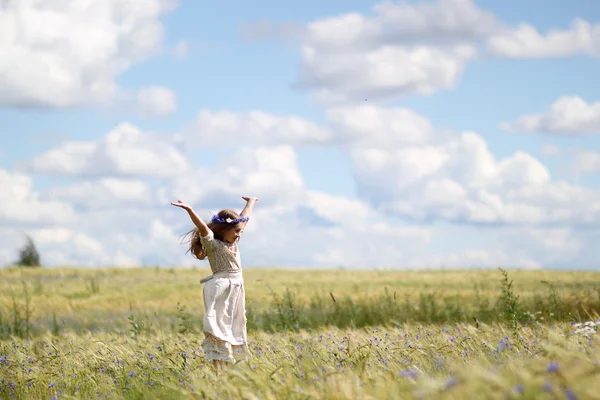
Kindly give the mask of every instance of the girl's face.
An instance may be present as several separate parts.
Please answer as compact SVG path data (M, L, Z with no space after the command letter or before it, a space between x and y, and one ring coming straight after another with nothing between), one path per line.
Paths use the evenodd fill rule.
M235 226L223 233L223 238L225 242L230 243L234 243L238 241L241 236L243 232L243 228L240 226Z

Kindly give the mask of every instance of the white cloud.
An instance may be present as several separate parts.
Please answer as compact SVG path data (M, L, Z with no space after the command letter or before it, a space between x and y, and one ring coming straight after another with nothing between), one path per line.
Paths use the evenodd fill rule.
M57 186L45 191L41 195L41 199L61 201L85 208L97 208L118 207L123 208L132 207L149 206L157 203L159 198L158 192L150 187L146 182L138 180L111 178L103 178L96 180L92 180L81 182L66 186Z
M130 124L124 123L117 126L101 140L86 142L67 142L43 154L36 156L23 166L27 171L55 174L97 176L135 176L168 177L183 173L190 170L191 164L185 155L177 146L172 137L144 132Z
M242 195L255 196L262 200L260 204L278 202L296 202L300 201L299 197L303 194L304 186L303 180L298 168L295 151L289 146L272 146L268 147L243 148L227 157L222 159L209 169L203 168L187 174L182 174L173 178L170 190L174 198L191 203L198 202L213 204L224 201L228 203L236 204Z
M369 146L369 139L389 130L397 123L392 109L381 115L372 132L360 125L352 133L362 135L365 140L356 140L360 145L349 146L360 197L367 201L381 212L388 212L409 220L418 221L440 220L450 222L479 224L556 225L568 226L572 224L594 225L600 223L600 192L553 180L547 168L537 159L526 153L518 152L502 160L496 160L481 137L475 133L467 132L460 134L436 133L428 123L409 124L413 137L429 138L420 142L399 141L392 135L382 136L380 140L374 139ZM424 129L422 136L412 130Z
M501 29L501 23L491 14L480 9L472 0L439 0L417 4L383 2L376 5L372 16L355 13L351 13L315 21L308 25L302 47L302 61L298 86L315 91L317 99L327 104L344 103L357 103L365 99L377 101L398 98L413 94L428 95L440 90L452 88L461 76L466 64L476 56L478 41Z
M531 114L519 117L514 123L506 123L501 126L506 130L513 131L539 132L557 135L572 136L590 134L600 134L600 102L590 103L577 96L563 96L556 100L544 114Z
M300 86L309 89L314 89L318 100L327 104L357 103L366 99L375 101L401 97L411 94L430 95L439 90L452 88L462 74L465 64L475 56L475 49L469 46L459 46L447 49L441 49L425 46L400 47L386 46L362 52L352 50L337 52L321 52L307 45L303 50L303 59Z
M413 157L409 151L399 158L383 150L382 187L375 185L374 193L383 201L397 207L391 200L405 200L405 214L413 217L432 216L449 221L532 223L528 228L493 227L477 233L479 243L473 244L466 240L450 251L440 228L413 224L396 226L393 209L383 207L378 213L369 202L306 189L298 170L293 149L287 146L250 148L228 155L214 166L184 180L174 179L179 188L162 187L164 208L145 202L149 188L142 182L108 178L84 183L80 193L72 187L50 187L62 201L70 200L78 207L74 217L55 227L32 227L29 231L38 245L45 265L118 266L149 265L208 266L188 255L178 236L193 227L188 215L167 203L186 190L183 200L193 200L199 214L204 218L221 207L243 208L242 194L258 195L259 201L241 244L244 265L268 267L343 267L352 268L494 267L498 266L535 268L543 265L563 265L570 260L582 262L581 253L594 254L585 230L580 232L567 227L548 228L536 227L554 213L557 221L597 223L600 204L596 191L550 181L546 170L531 156L519 153L505 160L495 161L480 138L473 134L464 134L451 141L421 149L408 146L403 149L417 151ZM400 181L407 185L396 197L389 197L389 173L398 173L392 161L405 160L407 172L414 172L416 179ZM16 242L6 241L0 248L0 260L14 261ZM454 238L475 229L461 224L442 229ZM39 203L31 203L27 209L30 215L38 214ZM9 222L10 229L19 230L18 222ZM95 200L85 203L83 189L90 190L86 198ZM13 183L17 194L20 186Z
M429 121L424 117L409 109L400 108L386 109L366 104L361 106L351 107L334 108L327 110L327 119L333 132L332 144L341 145L350 145L360 147L383 147L422 144L430 142L434 137L435 132Z
M0 168L0 202L2 205L0 208L0 221L17 223L32 224L56 224L65 223L71 221L75 218L75 213L70 203L51 200L44 200L40 199L38 193L34 191L32 178L26 175L18 173L12 173Z
M570 28L561 30L553 29L544 34L539 33L536 28L528 24L522 24L513 29L508 29L491 37L489 41L490 50L496 55L509 58L550 58L566 57L581 54L596 57L600 56L600 25L593 25L581 19L577 19L572 22Z
M593 173L600 172L600 153L592 151L580 149L578 149L573 152L573 157L574 159L570 165L570 169L577 174L586 173Z
M342 196L336 196L321 192L313 191L306 191L306 206L311 208L321 217L325 219L339 224L345 226L353 226L356 220L360 221L375 217L375 214L368 204L359 200L352 199Z
M76 0L20 0L4 2L0 10L0 98L0 104L19 107L67 107L85 104L107 104L113 101L120 92L114 79L132 66L160 50L163 37L163 27L158 18L173 7L171 0L92 0L82 3Z
M291 145L310 145L327 143L331 138L330 131L308 120L294 116L278 116L260 111L251 111L244 113L236 113L225 110L218 111L200 110L194 123L186 132L186 140L193 146L198 148L226 146L230 147L229 143L234 143L238 146L243 145L276 145L280 144Z
M165 117L174 114L177 108L177 101L175 92L169 88L158 86L151 86L139 89L137 96L137 108L138 112L145 116L156 117Z
M415 3L382 1L373 7L374 15L368 16L357 13L350 13L315 21L308 26L308 41L317 45L328 48L348 47L357 45L371 47L371 45L413 43L462 43L491 35L501 29L502 25L492 13L481 10L473 0L438 0Z

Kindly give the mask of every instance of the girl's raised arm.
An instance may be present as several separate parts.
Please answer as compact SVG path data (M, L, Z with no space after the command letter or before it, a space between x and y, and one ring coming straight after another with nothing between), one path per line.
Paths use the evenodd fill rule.
M243 199L247 202L243 210L241 211L240 216L250 218L255 203L258 199L255 197L251 197L243 196L242 199Z
M198 216L190 205L185 203L180 200L176 202L172 202L171 204L177 207L182 208L187 211L192 221L199 230L200 236L204 237L209 234L210 230L206 223Z

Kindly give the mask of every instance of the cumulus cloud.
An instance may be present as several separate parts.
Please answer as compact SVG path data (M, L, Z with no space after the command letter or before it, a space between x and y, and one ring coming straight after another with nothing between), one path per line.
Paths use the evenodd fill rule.
M234 143L238 146L243 145L276 145L280 144L289 145L317 145L327 143L331 138L331 131L311 121L295 116L279 116L260 111L251 111L243 113L237 113L226 110L215 111L209 110L201 110L198 114L194 123L187 130L185 136L187 143L196 148L221 147L230 147L229 143Z
M108 104L120 93L115 78L135 64L142 61L160 50L163 37L163 27L159 18L174 6L171 0L130 0L118 1L94 0L83 3L76 0L49 0L41 2L33 0L5 1L0 9L0 66L0 105L17 107L68 107L85 104Z
M520 117L513 123L505 123L501 125L505 130L512 131L537 132L556 135L567 136L571 136L591 134L600 134L600 102L589 103L580 97L576 96L563 96L550 105L549 109L545 113L524 115Z
M65 202L81 208L89 209L118 207L122 209L130 207L146 207L151 206L157 203L161 197L159 191L153 188L146 182L139 180L112 178L102 178L95 180L87 180L83 182L62 186L56 186L46 190L40 194L40 198L47 201L52 200Z
M216 207L218 203L237 204L241 195L252 195L262 199L261 204L279 202L297 202L304 191L304 183L297 164L296 154L293 148L289 146L272 146L270 147L257 147L243 148L227 157L220 159L210 168L201 168L186 174L182 174L172 178L170 192L178 199L189 202L199 202Z
M314 91L316 98L327 104L354 103L366 99L378 101L399 98L412 94L428 95L440 90L452 88L461 76L467 63L476 56L479 41L500 29L502 25L492 14L481 9L471 0L439 0L416 4L384 2L377 4L373 9L373 15L350 13L315 21L307 26L302 45L302 58L298 87Z
M0 186L2 189L0 192L0 221L35 225L36 224L55 224L66 223L75 219L75 213L72 206L69 202L64 202L50 199L44 200L39 198L39 194L33 189L33 180L30 176L19 173L12 173L4 169L0 169Z
M351 157L359 196L381 212L391 213L411 221L444 221L458 223L489 224L545 225L596 224L600 222L600 192L554 180L543 163L527 153L519 152L500 160L496 159L481 136L473 132L453 133L439 133L421 118L412 114L412 118L420 123L408 123L409 131L416 140L399 140L392 134L377 136L379 132L391 132L398 124L395 115L403 115L400 110L389 109L379 114L379 121L371 131L359 124L353 129L351 124L345 125L345 132L355 136L355 144L348 147ZM343 120L359 113L349 108L336 116L336 120Z
M169 88L158 86L152 86L139 89L137 96L137 111L145 116L154 117L164 117L172 115L177 110L177 101L175 92Z
M101 139L96 141L78 142L70 141L37 156L23 165L24 170L32 172L52 174L93 176L97 177L108 176L130 176L169 177L191 170L191 164L172 137L144 132L129 123L121 123Z
M534 27L528 24L520 24L517 28L507 29L491 37L488 43L490 50L496 55L509 58L555 58L572 56L581 54L596 57L600 56L600 24L593 25L586 21L579 18L574 20L568 29L553 29L543 34Z

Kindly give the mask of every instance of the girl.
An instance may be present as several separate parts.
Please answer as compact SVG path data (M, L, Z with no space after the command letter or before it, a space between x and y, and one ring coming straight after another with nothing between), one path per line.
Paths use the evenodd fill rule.
M218 367L227 362L235 362L247 359L249 353L247 345L245 294L240 256L237 243L251 215L257 197L242 197L247 203L240 214L228 209L222 210L207 225L195 212L191 206L180 201L170 203L187 211L196 228L190 231L191 237L189 251L197 258L201 260L208 258L213 275L202 279L203 286L204 314L203 329L205 336L202 346L206 357Z

